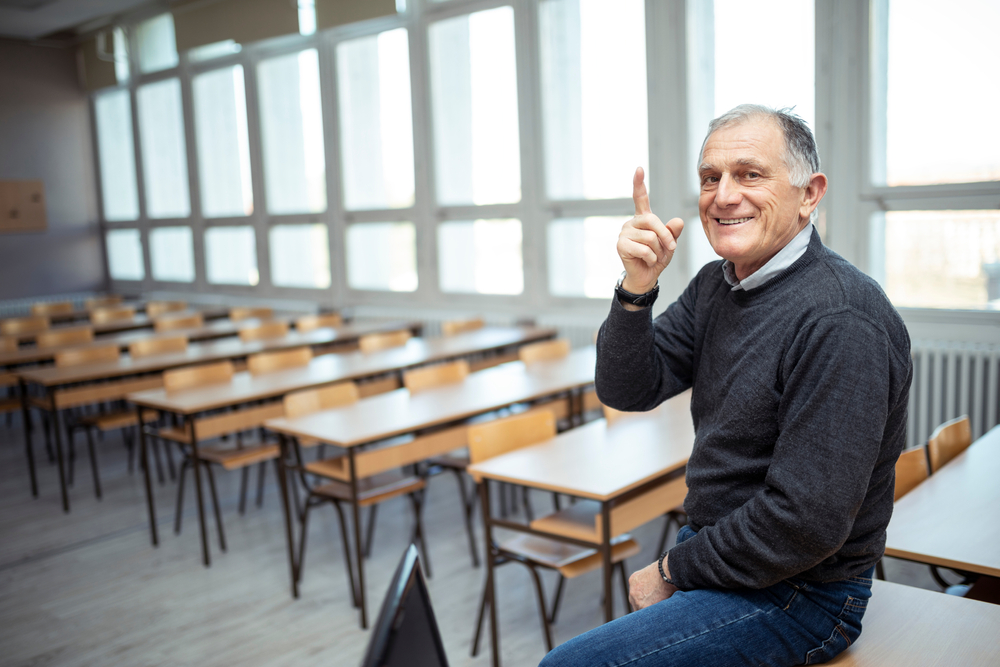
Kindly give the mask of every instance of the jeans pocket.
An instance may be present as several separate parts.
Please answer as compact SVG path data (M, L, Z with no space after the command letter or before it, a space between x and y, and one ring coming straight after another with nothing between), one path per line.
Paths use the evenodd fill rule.
M861 633L861 620L864 614L868 602L867 598L848 596L832 630L830 636L818 647L808 652L804 664L808 665L824 663L832 659L848 648L857 640Z

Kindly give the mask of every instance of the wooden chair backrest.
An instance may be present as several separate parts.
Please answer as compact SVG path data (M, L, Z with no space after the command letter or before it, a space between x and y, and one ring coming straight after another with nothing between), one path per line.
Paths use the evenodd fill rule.
M0 322L0 334L9 335L21 335L35 333L49 329L51 324L48 316L28 316L30 317L11 318Z
M131 307L111 307L109 308L99 308L91 311L90 316L90 321L94 324L102 324L135 318L135 309Z
M89 327L75 327L77 328L51 330L40 332L36 337L36 346L39 348L46 348L63 347L92 342L94 339L93 329Z
M90 364L113 362L119 360L119 347L116 343L103 346L95 347L71 349L59 352L55 356L55 361L56 367L66 367Z
M904 451L897 460L895 467L895 484L894 501L898 501L902 497L927 478L929 474L925 449L921 446Z
M85 302L85 308L88 310L111 307L119 305L122 301L122 296L106 296L87 299Z
M0 352L9 352L18 350L19 346L19 340L15 337L0 337Z
M151 301L146 304L145 312L149 317L154 319L166 313L171 312L182 311L187 308L187 303L183 301Z
M972 439L970 422L968 416L962 416L944 423L937 427L930 437L928 443L928 451L931 473L935 472L971 445Z
M154 331L158 333L177 330L200 328L204 326L204 317L202 313L195 313L190 315L177 317L175 316L162 316L154 320Z
M570 345L568 339L555 339L557 340L545 341L522 346L519 350L519 359L526 364L537 362L564 358L570 353Z
M486 460L498 455L553 438L556 434L556 418L550 410L541 409L527 412L523 414L474 425L468 427L467 434L471 462L475 463Z
M266 307L235 307L230 309L230 321L239 321L252 318L265 319L269 319L273 317L273 309Z
M132 359L171 353L187 351L188 339L185 335L159 338L150 338L139 340L129 345L129 354Z
M247 367L251 374L255 375L293 368L307 366L313 357L311 347L302 347L287 350L260 353L247 357Z
M302 316L295 321L296 330L303 333L320 328L333 327L339 327L344 323L341 315L337 313L325 313L327 314L310 315Z
M400 346L404 345L413 336L409 330L402 330L392 332L367 334L359 338L359 347L362 352L373 352Z
M443 322L441 326L443 336L452 336L464 332L473 331L484 327L486 322L481 318L472 318L474 319L456 320L451 320Z
M354 403L359 399L359 392L357 386L354 382L347 381L319 388L300 391L286 395L283 401L285 417L291 419L297 418L311 413Z
M70 313L74 310L72 302L66 301L62 302L47 302L37 303L31 306L31 315L50 315Z
M231 360L224 361L166 371L163 376L165 389L169 392L181 390L203 385L229 383L234 375L234 368Z
M423 367L403 372L403 385L412 393L448 384L460 382L466 378L470 372L469 363L465 360L458 360L452 362Z
M263 323L258 326L245 328L239 331L239 337L243 342L247 342L264 339L286 337L289 332L289 323L282 321L272 321Z

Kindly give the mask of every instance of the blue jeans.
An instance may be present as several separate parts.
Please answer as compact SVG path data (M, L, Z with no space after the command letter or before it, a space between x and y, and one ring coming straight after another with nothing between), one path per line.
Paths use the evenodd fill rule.
M546 656L539 667L614 667L693 666L704 667L771 666L819 664L830 660L851 645L861 634L861 620L871 593L871 578L874 567L859 576L831 583L817 584L791 578L761 590L728 590L706 589L677 592L667 600L617 619L560 645ZM685 525L678 535L678 543L694 535L694 531Z

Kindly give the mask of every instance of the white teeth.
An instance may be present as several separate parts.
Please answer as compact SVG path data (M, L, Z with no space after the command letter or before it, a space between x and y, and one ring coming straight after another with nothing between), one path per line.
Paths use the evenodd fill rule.
M733 225L742 223L753 219L752 216L736 219L725 219L717 218L717 220L720 224L727 225Z

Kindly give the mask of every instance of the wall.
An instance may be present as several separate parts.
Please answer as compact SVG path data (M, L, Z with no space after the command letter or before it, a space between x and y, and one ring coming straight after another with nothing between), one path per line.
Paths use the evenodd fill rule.
M45 233L23 234L0 234L0 300L107 289L96 197L95 167L88 100L78 83L75 50L33 46L25 42L0 39L0 179L23 180L40 179L44 181L47 204L48 228Z

